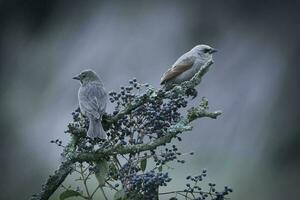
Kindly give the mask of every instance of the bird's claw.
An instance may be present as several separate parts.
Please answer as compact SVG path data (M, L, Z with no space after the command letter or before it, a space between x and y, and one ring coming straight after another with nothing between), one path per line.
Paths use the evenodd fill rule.
M194 99L197 97L198 93L196 89L192 88L193 89L189 89L186 91L186 95L189 96L191 96L193 100Z

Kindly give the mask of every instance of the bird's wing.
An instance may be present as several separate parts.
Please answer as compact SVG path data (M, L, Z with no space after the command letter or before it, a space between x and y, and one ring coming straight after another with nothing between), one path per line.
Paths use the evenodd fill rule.
M104 112L106 107L107 99L107 95L105 91L101 85L97 84L90 84L85 87L84 91L81 96L80 94L81 102L81 108L82 106L85 110L87 112L92 115L96 118L99 119L100 117Z
M177 76L187 70L191 68L192 68L193 65L196 57L190 56L189 57L181 58L178 59L172 67L165 72L161 78L160 84L164 84L167 81Z

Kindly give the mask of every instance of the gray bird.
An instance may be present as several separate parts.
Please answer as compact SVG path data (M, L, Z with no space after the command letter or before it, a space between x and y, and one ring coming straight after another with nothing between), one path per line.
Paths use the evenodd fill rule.
M89 121L89 128L87 132L87 136L91 138L97 138L106 139L106 134L102 126L101 121L102 116L105 112L107 101L107 94L103 86L102 82L95 72L91 70L84 70L77 76L72 78L81 81L81 87L79 88L78 95L79 106L82 114L87 117L88 117Z
M189 51L181 56L177 60L172 66L172 67L165 72L161 78L160 84L165 85L167 89L170 88L175 85L191 79L200 69L207 62L212 59L212 54L217 51L217 50L207 45L197 45Z

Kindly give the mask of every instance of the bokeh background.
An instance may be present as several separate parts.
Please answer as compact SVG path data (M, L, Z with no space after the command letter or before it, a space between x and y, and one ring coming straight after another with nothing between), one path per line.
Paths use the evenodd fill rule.
M220 50L214 57L215 64L198 88L199 95L208 97L211 110L221 109L225 113L217 120L204 119L193 123L195 130L183 136L183 141L177 146L185 152L195 151L195 156L187 158L187 165L174 165L175 169L170 172L174 178L169 190L184 187L184 177L188 174L197 174L203 168L207 168L209 180L216 182L218 186L228 185L235 189L231 199L272 199L299 199L300 157L300 124L299 63L300 41L299 35L300 1L118 1L67 1L1 0L0 5L0 67L1 113L0 117L1 131L0 147L1 169L1 188L0 199L13 200L26 199L39 190L46 179L59 165L61 149L48 141L59 138L65 143L70 139L64 133L67 123L72 119L70 114L77 106L77 91L79 84L70 78L85 68L92 68L100 74L108 90L116 90L133 77L158 87L161 74L182 54L197 44L202 43L208 44ZM51 199L57 199L56 193ZM108 113L112 109L108 105Z

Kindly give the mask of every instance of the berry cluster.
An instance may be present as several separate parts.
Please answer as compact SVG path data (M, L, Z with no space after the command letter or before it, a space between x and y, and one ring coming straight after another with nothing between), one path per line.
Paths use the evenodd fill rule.
M62 141L58 139L54 140L51 140L50 143L54 143L58 145L59 146L63 146L62 143Z
M109 135L109 139L115 143L119 143L124 145L131 144L140 144L146 142L145 136L150 140L162 137L168 128L179 120L181 116L179 109L187 106L186 97L179 96L181 97L175 97L167 100L155 99L155 98L134 110L128 115L126 115L115 123L113 125L107 133ZM131 105L137 98L141 98L145 95L150 93L154 89L148 84L141 84L135 79L129 81L129 86L122 86L120 92L111 91L109 94L111 103L115 104L115 108L113 114L114 115L118 114L123 108ZM164 90L160 89L157 93L160 93Z
M156 155L153 150L152 153L154 156L155 154L154 159L154 163L155 162L157 166L166 164L166 163L174 160L177 159L177 156L182 154L181 153L176 151L178 150L177 147L174 145L172 145L173 148L171 149L167 148L158 155L156 152Z
M130 161L126 163L121 167L121 169L119 171L118 175L119 181L120 179L122 183L124 183L128 181L128 177L130 177L137 173L139 171L140 171L139 167L138 167L135 165Z
M158 188L161 186L167 186L167 183L171 181L171 179L168 174L169 173L157 173L153 170L150 171L139 175L135 174L129 178L128 183L128 192L132 194L138 194L142 195L142 199L149 200L156 199L156 196L158 196Z
M191 194L194 198L196 200L203 200L208 198L209 197L214 200L221 200L225 199L225 196L232 192L232 189L226 186L225 186L223 191L217 191L215 187L217 185L213 183L209 183L208 185L209 187L209 191L203 191L201 187L199 186L198 185L199 182L203 181L204 177L208 176L207 175L207 171L205 168L200 175L194 176L187 176L186 179L190 181L190 182L186 184L186 188L183 192L187 194Z
M115 103L115 110L113 114L117 114L120 109L124 107L129 103L130 103L140 94L137 94L142 92L140 91L144 91L144 90L149 88L149 84L142 84L137 82L136 78L133 78L133 80L129 80L129 85L127 86L121 86L120 88L120 92L110 91L109 94L109 100L111 103Z
M78 107L75 111L70 114L72 114L73 122L72 122L68 124L68 129L64 132L66 133L70 133L72 135L80 137L84 137L88 128L89 123L87 118L82 116L80 112L80 108Z

